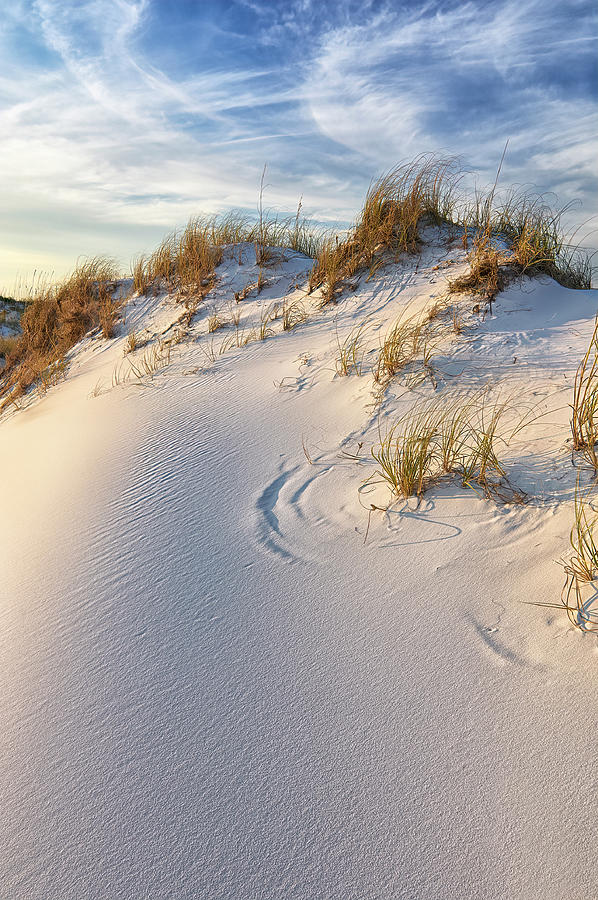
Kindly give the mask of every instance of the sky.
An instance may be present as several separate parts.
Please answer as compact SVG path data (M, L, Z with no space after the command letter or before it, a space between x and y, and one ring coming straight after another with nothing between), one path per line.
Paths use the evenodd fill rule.
M323 223L348 223L355 217L371 178L417 154L430 151L461 155L482 186L492 182L507 138L510 142L500 180L556 193L561 206L577 198L583 205L569 211L567 225L582 227L578 235L596 245L598 219L582 224L598 213L598 5L592 0L471 0L467 2L383 2L379 0L10 0L0 0L0 292L10 293L18 279L27 281L35 269L62 277L82 255L107 254L116 258L124 272L136 254L151 250L169 230L183 225L191 215L238 209L255 212L262 169L267 164L265 205L280 214L291 214L302 196L303 211Z

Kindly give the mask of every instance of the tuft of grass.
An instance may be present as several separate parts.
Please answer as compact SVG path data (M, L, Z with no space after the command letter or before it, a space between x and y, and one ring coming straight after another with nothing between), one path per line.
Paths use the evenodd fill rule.
M388 486L396 497L420 497L432 481L434 472L435 444L442 415L439 409L433 405L432 404L415 416L407 417L395 424L380 441L380 446L370 452L380 467L377 473Z
M138 338L135 331L133 329L128 333L125 345L125 354L130 353L135 351L138 345Z
M596 448L598 440L598 320L597 318L588 348L576 372L574 383L571 426L574 451L581 451L594 470L598 473L598 452Z
M172 341L163 340L146 348L142 356L134 359L128 357L123 363L128 363L128 368L123 371L122 363L114 370L112 381L112 387L128 382L133 378L141 380L145 377L151 377L170 363L172 352Z
M592 505L590 494L581 492L579 474L575 489L574 512L574 523L570 532L570 543L572 554L568 559L562 562L565 574L565 580L561 593L561 603L531 601L530 605L560 609L564 608L571 623L583 632L598 634L598 611L595 600L596 596L595 583L598 576L598 548L594 534L598 521L598 517ZM591 594L586 588L592 586Z
M38 389L41 393L45 393L49 388L59 383L65 377L68 369L68 364L64 356L53 361L40 372L38 378Z
M100 325L105 336L112 336L120 303L113 298L114 287L113 282L117 275L114 262L106 257L96 257L80 263L71 275L59 284L48 286L45 282L39 289L37 294L29 298L21 320L22 332L7 358L0 387L0 396L19 396L41 378L43 372L54 363L64 358L65 354L91 329Z
M277 302L271 304L267 307L262 309L260 315L260 322L254 334L255 338L261 341L265 340L274 334L274 329L272 328L270 323L278 319L280 314L280 308Z
M506 501L523 502L523 495L509 484L505 467L499 459L498 444L507 445L514 435L530 421L526 414L508 431L508 420L512 419L513 407L509 400L491 402L484 391L473 394L456 394L447 401L434 400L405 415L394 424L370 452L380 468L373 474L387 484L394 496L406 498L414 496L419 497L431 486L446 476L458 476L464 487L480 488L486 497Z
M499 251L493 244L491 236L488 232L484 231L476 235L468 255L469 271L458 278L449 281L449 292L454 293L472 293L481 296L483 300L491 303L505 286L507 281L506 266L511 265L511 258L503 252Z
M163 287L205 293L212 283L214 270L220 263L224 246L234 244L249 239L252 231L245 216L233 212L221 217L191 217L182 231L175 231L167 235L151 255L138 257L133 264L134 289L143 294L151 287L156 291Z
M17 346L19 338L18 335L10 336L4 336L0 335L0 357L6 360L8 358L13 354Z
M424 320L416 321L399 319L390 328L384 338L373 374L376 382L383 384L395 376L415 359L421 356L425 368L429 367L432 351L432 333L428 322Z
M283 305L282 314L282 325L284 331L289 331L308 320L308 314L302 303L298 300L292 301L285 301Z
M573 552L571 557L564 563L565 581L561 597L561 601L572 624L584 631L598 633L598 609L592 608L593 600L588 598L583 586L595 581L598 576L598 548L594 535L598 520L598 516L592 508L589 497L581 493L578 476L575 493L575 519L570 535L570 544Z
M362 349L365 336L372 323L367 320L351 329L345 339L341 342L337 331L336 336L338 351L338 356L336 362L336 371L338 375L345 376L354 373L358 375L362 375L363 361L363 351Z
M212 333L224 327L228 324L226 319L213 307L207 320L208 333Z
M523 189L509 189L501 199L496 193L497 179L490 192L476 193L473 200L461 212L459 217L463 232L464 248L468 246L470 234L473 234L473 246L469 254L471 273L451 283L452 290L483 294L491 301L512 277L520 275L548 275L564 286L575 289L587 289L591 287L594 270L593 255L576 243L576 232L567 233L562 226L562 220L570 205L554 210L545 197Z
M322 287L322 304L325 305L334 301L343 280L353 274L359 266L359 257L356 244L350 241L340 242L337 236L329 237L323 242L309 277L308 289L310 293L318 287Z
M457 159L425 154L417 157L412 162L395 167L371 184L359 217L345 239L329 238L322 243L309 283L309 290L322 286L322 296L325 303L333 301L344 280L359 270L367 268L372 272L381 264L384 254L393 254L396 260L401 253L412 253L417 251L421 242L419 231L422 221L438 223L454 221L457 205L457 190L463 175Z
M367 263L384 248L397 255L402 252L415 252L420 244L419 227L423 219L437 223L452 221L457 201L457 190L463 174L457 159L453 157L440 157L433 154L424 154L417 157L411 162L395 167L371 185L354 231L354 237Z
M150 271L146 257L143 254L135 258L132 265L133 287L134 291L138 294L141 295L145 294L150 284Z
M121 307L122 301L114 299L111 291L104 285L100 285L99 290L98 318L103 337L108 340L114 337Z
M240 325L241 315L241 310L235 307L231 301L228 305L229 320L232 325L237 329L238 329Z

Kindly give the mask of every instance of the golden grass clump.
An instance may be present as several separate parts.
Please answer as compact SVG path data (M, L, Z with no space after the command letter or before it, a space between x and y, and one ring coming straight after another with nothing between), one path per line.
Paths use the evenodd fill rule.
M375 475L385 483L396 497L420 497L424 491L447 475L458 476L465 487L481 488L485 496L506 501L522 502L524 496L509 484L506 471L498 455L498 444L506 445L529 420L524 416L513 426L512 419L514 410L509 400L491 401L485 391L472 394L455 394L448 401L432 400L398 420L380 440L379 446L370 450L379 467Z
M213 220L206 221L199 218L193 218L189 222L178 240L173 242L173 258L171 262L171 271L175 272L180 286L200 286L212 273L221 260L222 254L221 245L227 242L228 230L225 225L223 230L217 229Z
M96 257L80 263L71 275L58 285L44 285L35 296L29 298L21 320L22 332L7 359L0 387L0 396L18 397L35 382L44 382L48 368L58 361L91 329L99 325L105 337L112 336L121 303L114 298L114 280L117 274L113 260L102 257Z
M598 633L598 610L595 603L595 590L588 594L583 587L594 582L598 576L598 549L594 535L598 521L598 516L591 505L590 497L582 495L578 477L575 493L575 520L570 535L570 542L573 554L564 564L565 578L561 601L572 624L584 631Z
M298 300L284 301L282 312L282 326L284 331L290 331L299 325L307 321L308 314L303 304Z
M574 509L574 523L570 532L571 557L561 562L565 573L565 580L562 590L560 603L529 601L531 605L565 610L572 625L584 632L598 634L598 608L596 604L596 581L598 577L598 547L596 542L595 533L598 523L598 516L592 504L591 491L583 493L580 486L580 479L578 474L575 488Z
M182 231L175 231L167 235L151 255L138 257L133 264L133 277L134 289L139 293L146 293L149 287L159 288L164 284L170 288L204 288L209 286L214 270L221 260L223 246L247 239L250 233L246 217L233 213L220 217L192 217Z
M457 159L438 157L432 154L419 155L411 162L394 168L372 184L367 194L363 208L354 230L354 237L367 263L382 249L387 249L395 253L416 251L420 243L419 228L420 222L426 217L437 224L452 219L457 199L456 193L462 174Z
M396 375L415 359L421 356L423 361L424 369L429 367L433 347L432 342L432 330L428 320L399 320L390 327L384 338L373 374L376 382L383 384Z
M571 426L574 451L581 451L595 471L598 472L598 452L596 448L598 437L598 320L597 318L588 348L576 372L574 383Z
M17 346L19 339L19 335L3 336L0 335L0 358L6 359L13 354Z
M213 307L207 319L207 327L208 333L213 333L223 328L228 324L227 321L215 307Z
M309 277L308 290L311 294L317 287L322 287L322 303L326 304L333 301L343 280L353 274L359 266L359 257L357 244L353 241L339 241L338 237L333 236L326 239L323 243Z
M337 332L336 336L338 352L338 356L336 362L336 371L338 375L346 376L354 373L358 375L362 374L364 352L363 345L365 336L372 323L366 320L366 321L358 325L351 329L343 341L341 341Z
M472 248L468 255L469 271L463 275L449 282L449 291L453 293L470 293L480 295L486 302L492 302L500 291L505 287L507 279L505 265L511 264L511 258L500 251L494 246L490 234L486 231L478 233L474 239Z
M146 293L150 287L157 290L163 287L180 290L185 293L195 292L200 300L213 285L214 271L222 259L223 247L246 242L253 243L259 266L267 265L274 260L273 247L285 247L314 256L322 242L319 232L313 229L308 221L300 217L300 205L295 216L284 219L268 218L261 208L258 223L253 223L243 214L232 212L222 216L192 217L181 232L175 231L165 237L153 253L148 256L139 256L133 261L132 269L134 290L140 294ZM258 282L259 289L266 283L261 270Z
M374 259L385 253L393 253L396 259L401 252L415 253L420 243L419 226L423 219L437 223L452 220L456 208L458 184L463 177L456 158L442 158L432 154L419 156L411 162L394 168L371 184L360 215L344 241L333 238L324 241L317 256L310 282L310 290L323 285L323 301L329 302L333 300L342 281L360 269L373 266Z
M139 345L139 338L137 334L133 329L128 333L125 345L125 355L129 353L134 352Z
M571 623L582 631L598 633L598 608L596 604L596 581L598 577L598 548L595 535L598 524L598 516L591 500L595 492L595 482L583 493L580 484L582 473L578 470L574 499L574 522L570 532L570 546L573 553L562 563L565 573L565 581L561 594L561 604L534 601L532 605L565 609ZM597 474L598 470L598 454L596 450L597 431L596 420L598 405L598 322L597 318L588 348L577 370L574 383L571 426L573 441L573 450L581 452Z
M470 232L474 235L473 248L469 255L470 273L450 283L451 290L481 294L490 301L515 276L546 274L564 286L575 289L590 289L594 270L592 255L575 243L575 232L569 236L562 228L562 219L570 206L555 211L544 197L524 189L510 189L502 198L496 196L496 182L489 193L476 193L474 199L461 212L458 220L464 231L464 245L467 246Z

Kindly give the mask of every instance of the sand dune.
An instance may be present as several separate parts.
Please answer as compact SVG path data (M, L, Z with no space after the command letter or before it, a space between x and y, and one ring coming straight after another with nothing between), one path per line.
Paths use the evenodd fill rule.
M16 900L139 898L348 900L354 898L585 900L598 892L594 869L598 792L593 772L598 745L597 639L572 627L564 614L520 601L559 601L563 575L557 561L567 550L575 475L567 447L572 379L593 329L596 291L570 291L547 279L523 279L502 293L485 319L460 301L460 334L440 315L432 378L411 367L381 395L370 374L383 335L396 317L420 314L444 295L447 274L464 267L464 252L430 231L421 259L362 277L337 305L323 308L302 290L312 261L297 254L281 254L263 291L236 304L245 334L259 327L265 308L290 297L305 304L309 319L289 333L273 318L269 339L235 347L233 326L205 334L210 308L228 315L234 292L257 279L250 251L226 254L215 287L169 358L152 376L134 378L122 350L130 327L150 341L132 357L173 336L181 309L169 295L130 300L120 335L108 342L91 335L74 350L67 380L0 423L0 457L5 484L0 534L2 565L0 641L4 676L0 708L2 768L2 896ZM379 484L369 494L362 483L377 468L369 450L397 414L458 388L474 389L503 384L518 404L543 414L504 451L511 480L529 495L525 505L498 504L448 479L424 495L422 504L398 502L381 512L390 499ZM339 376L336 366L339 342L368 317L361 375Z

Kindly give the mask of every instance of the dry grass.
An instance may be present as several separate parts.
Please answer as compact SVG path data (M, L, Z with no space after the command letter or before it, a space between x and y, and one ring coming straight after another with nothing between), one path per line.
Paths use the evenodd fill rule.
M482 231L474 237L473 246L468 255L469 271L463 275L449 282L449 290L453 293L466 293L478 295L484 300L491 303L506 285L507 281L507 272L512 272L512 259L508 254L501 252L494 246L491 235L487 231Z
M134 287L140 293L146 293L150 287L157 291L163 286L170 288L201 288L205 280L210 278L221 257L221 244L224 243L225 226L222 235L216 227L214 219L191 218L182 232L174 232L167 236L150 256L138 258L133 268Z
M283 303L282 318L283 331L290 331L299 325L307 321L308 317L308 313L302 303L298 300L286 301Z
M114 368L111 383L112 388L135 380L140 381L147 377L151 378L155 374L168 366L171 360L172 345L179 342L176 333L172 339L159 341L146 347L141 356L132 356L127 354L124 360ZM91 396L98 396L103 392L99 383ZM136 344L138 350L142 344Z
M151 255L138 257L133 264L134 289L139 293L146 293L150 287L156 290L163 288L204 292L212 283L214 270L221 260L223 247L252 239L255 228L244 215L232 212L224 216L192 217L182 231L174 231L165 238Z
M232 302L229 302L228 307L229 320L231 325L235 328L238 329L240 325L241 317L241 310L235 306Z
M426 154L391 170L372 183L355 224L344 236L326 236L301 215L301 200L294 216L284 219L273 218L264 207L265 170L260 185L257 223L237 212L221 217L192 217L184 229L167 235L153 254L138 257L133 266L134 289L140 293L163 288L176 289L186 306L187 324L215 282L215 270L222 258L223 248L245 242L254 243L260 271L257 283L236 295L238 302L252 289L259 291L266 284L262 268L273 260L273 247L286 247L316 258L309 280L309 290L321 289L322 303L335 302L348 279L362 271L372 274L387 260L418 251L422 222L450 223L462 226L464 244L471 245L469 274L451 283L452 290L476 293L491 301L513 275L546 273L568 287L587 288L592 283L592 258L564 234L561 224L566 208L555 212L543 197L511 189L501 199L496 192L498 177L490 192L475 194L472 202L462 202L458 194L463 173L456 159ZM114 334L120 306L109 283L117 276L111 261L99 257L80 264L69 278L54 287L43 277L33 280L22 322L23 332L15 344L3 344L6 358L0 389L0 397L21 395L56 360L61 359L86 332L99 325L105 338ZM389 360L381 359L378 374L383 379L402 366L402 349L391 346L402 338L397 331L388 346ZM284 318L289 327L296 317L290 315Z
M594 582L598 575L598 548L594 537L598 516L592 507L589 497L582 494L578 478L575 495L575 519L570 536L570 542L573 554L564 565L566 578L561 600L572 624L584 631L598 633L598 609L592 596L588 597L584 586Z
M354 230L354 237L367 264L381 249L388 249L396 254L403 252L415 252L420 244L419 227L423 218L439 223L452 220L457 200L457 189L462 176L462 172L456 159L427 154L418 156L411 162L392 169L370 187L360 216Z
M105 287L101 287L98 309L98 318L103 338L108 339L114 337L122 303L121 299L115 300L111 292Z
M334 301L344 279L355 273L358 269L360 260L357 245L351 241L339 241L338 237L334 236L326 239L323 243L310 274L308 289L310 293L318 287L322 288L321 294L323 305Z
M595 324L591 340L587 350L577 370L574 383L571 426L574 451L581 451L596 472L598 472L598 453L596 448L598 439L598 319Z
M104 336L112 336L120 305L113 297L114 281L116 273L113 261L102 257L97 257L80 263L71 275L58 285L51 286L43 285L35 296L30 297L21 320L22 333L7 358L0 387L0 396L19 396L37 381L43 381L43 373L66 354L88 331L99 325Z
M596 603L596 581L598 577L598 548L594 535L598 522L598 515L592 505L591 492L583 493L580 487L580 480L578 475L575 491L574 512L574 522L570 534L570 543L572 555L562 563L565 573L565 582L561 591L561 603L553 603L533 601L530 605L561 609L565 609L571 624L585 632L598 634L598 607Z
M562 220L569 207L554 210L544 196L522 189L509 189L503 197L497 196L497 179L489 193L476 193L472 202L466 205L459 215L459 223L463 228L464 247L468 247L470 234L473 234L473 246L469 254L470 273L450 283L451 290L479 294L491 302L512 278L521 275L548 275L566 287L577 289L590 289L594 270L593 256L575 242L576 233L567 234L562 227Z
M373 325L368 320L351 329L343 341L341 341L337 331L336 336L338 352L336 363L336 371L338 375L345 376L352 374L362 375L364 351L363 348L364 340L368 330Z
M595 491L595 481L585 493L580 488L581 473L578 472L575 489L574 510L574 523L570 532L571 556L563 562L565 581L561 595L561 604L535 602L534 605L565 609L572 624L584 631L598 633L598 609L596 605L596 582L598 578L598 547L594 536L598 521L598 515L593 507L592 498ZM598 470L598 454L596 450L598 397L598 323L597 319L588 348L577 370L574 383L571 426L574 450L582 453L597 474Z
M428 320L405 320L399 319L390 328L384 338L373 373L376 382L383 384L395 376L414 360L421 357L424 368L429 368L433 347L433 333Z
M371 450L372 455L380 467L376 473L389 487L394 496L407 498L413 496L420 496L433 480L433 474L438 478L438 474L433 473L435 452L435 442L444 416L438 406L432 404L418 414L405 417L395 424L380 441L380 446Z
M60 357L52 362L39 373L37 386L40 393L45 393L51 387L59 383L66 376L68 368L68 364L65 357Z
M135 351L139 343L138 337L135 331L131 330L128 334L125 344L124 354L130 353Z
M394 424L371 452L379 467L374 476L386 483L395 497L420 497L424 491L447 475L459 477L464 486L482 490L484 496L507 501L522 502L524 496L509 484L506 471L499 457L498 445L506 446L516 433L530 421L527 414L513 422L514 407L509 400L491 401L486 392L471 394L457 394L445 401L436 399L405 415Z
M0 336L0 358L5 359L10 357L14 352L18 344L19 339L19 335L9 336Z
M164 287L185 292L193 291L205 294L213 282L214 271L221 261L223 248L246 242L254 245L256 262L261 270L256 286L259 293L265 282L261 269L276 259L273 248L289 248L312 257L318 252L322 239L321 232L313 227L309 221L301 216L301 201L295 216L282 219L272 217L264 207L265 167L260 184L257 222L252 222L245 214L232 212L222 216L192 217L182 231L174 231L165 238L152 254L139 256L132 265L134 289L141 294Z
M150 273L146 256L142 254L134 259L131 267L133 279L133 289L137 294L142 295L146 293L150 283Z
M172 351L171 341L162 341L152 345L145 350L141 358L133 360L129 359L130 370L136 378L140 379L146 376L151 376L165 367L170 363Z
M394 168L371 185L358 220L345 239L330 238L324 242L317 256L309 285L310 291L322 286L323 302L332 302L345 279L361 269L376 267L380 264L385 253L392 253L397 260L400 253L414 253L420 245L419 227L423 220L439 223L452 220L456 209L458 185L463 175L455 158L443 158L432 155L421 155L410 163Z
M216 354L213 340L206 356L213 362L217 356L222 355L232 349L246 346L252 340L256 338L255 332L246 333L244 329L236 328L234 333L223 339Z
M251 333L246 342L247 343L251 340L258 340L262 341L275 334L273 329L270 324L280 318L281 312L281 307L279 303L275 302L261 310L260 315L260 321L258 326Z
M208 333L213 333L225 327L229 323L214 306L211 310L207 320L207 325Z

